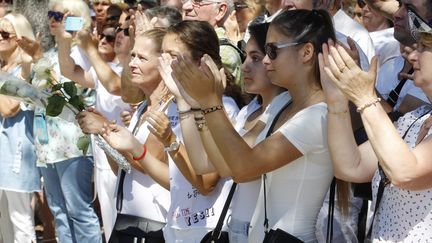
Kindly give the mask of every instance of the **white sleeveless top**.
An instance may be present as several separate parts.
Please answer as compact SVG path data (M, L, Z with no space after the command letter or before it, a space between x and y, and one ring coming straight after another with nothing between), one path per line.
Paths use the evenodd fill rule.
M123 193L124 195L121 213L138 216L161 222L166 222L166 218L170 203L170 192L155 182L149 175L144 174L133 168L130 174L126 174L123 187ZM147 127L148 123L146 120L139 128L136 137L141 143L145 143L150 133ZM139 119L139 113L140 115L145 107L141 105L132 117L129 128L132 131ZM166 112L169 118L173 116L169 115L177 112L174 104L171 104ZM170 122L178 123L178 119Z

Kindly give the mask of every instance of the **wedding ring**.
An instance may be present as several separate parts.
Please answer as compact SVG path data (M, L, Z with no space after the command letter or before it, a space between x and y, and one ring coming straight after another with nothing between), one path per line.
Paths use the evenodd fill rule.
M343 66L345 67L340 68L340 72L343 73L344 71L347 67L348 66Z

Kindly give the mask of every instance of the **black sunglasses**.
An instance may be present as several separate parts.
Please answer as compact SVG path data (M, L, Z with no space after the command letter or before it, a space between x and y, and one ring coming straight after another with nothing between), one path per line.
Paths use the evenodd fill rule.
M289 47L298 45L299 44L303 44L299 42L290 42L288 43L282 44L270 43L266 43L265 46L264 45L266 55L271 59L269 60L275 60L277 57L277 50L280 49Z
M100 40L104 39L105 38L107 42L111 42L109 43L115 42L116 37L113 35L106 35L102 33L100 36Z
M366 2L363 0L357 0L357 4L358 4L360 8L364 8L366 6Z
M55 11L48 11L48 19L55 18L53 19L57 22L63 21L62 20L64 16L65 15L61 12Z
M7 40L11 37L11 33L4 31L0 31L0 36L1 36L3 40Z
M0 3L12 4L13 3L12 0L0 0Z
M129 36L129 28L122 28L118 27L116 30L116 33L119 33L123 31L125 36Z

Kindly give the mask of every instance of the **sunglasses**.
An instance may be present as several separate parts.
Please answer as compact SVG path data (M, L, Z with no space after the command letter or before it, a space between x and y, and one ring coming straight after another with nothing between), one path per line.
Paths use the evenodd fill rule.
M113 43L114 42L115 42L116 37L113 35L106 35L102 33L100 36L100 40L104 39L105 38L107 42Z
M363 0L357 0L357 4L358 4L360 8L364 8L366 4L367 3Z
M297 45L303 43L297 42L290 42L288 43L282 44L270 43L266 43L265 46L264 45L266 55L271 59L269 60L275 60L277 57L277 50L280 49L289 47Z
M10 33L5 31L0 31L0 36L1 36L3 40L7 40L12 36L10 35L14 35Z
M57 22L61 22L64 16L65 15L61 12L55 11L48 11L48 19L55 18L53 19Z
M119 33L123 31L123 32L125 36L129 36L129 28L122 28L118 27L116 30L116 33Z
M0 0L0 5L1 3L12 4L13 3L12 0Z
M107 17L106 20L107 22L112 21L118 21L120 18L120 16L109 16L111 17Z

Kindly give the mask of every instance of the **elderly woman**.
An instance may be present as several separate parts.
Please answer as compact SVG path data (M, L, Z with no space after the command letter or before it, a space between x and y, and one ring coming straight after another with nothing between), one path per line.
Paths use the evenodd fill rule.
M323 45L323 56L320 60L321 66L329 77L323 77L323 83L328 105L328 140L336 177L345 180L355 182L367 182L372 180L372 186L374 198L375 214L372 229L372 238L374 242L409 242L430 240L432 217L432 204L430 203L432 182L431 178L432 172L432 139L430 135L431 117L431 108L428 104L408 113L397 121L395 127L387 116L374 89L375 85L377 57L373 60L371 69L367 73L361 70L340 46L331 43ZM432 59L432 32L421 33L418 49L408 56L414 68L414 83L423 90L430 99L432 98L432 75L430 70ZM357 110L361 115L369 140L358 147L354 140L348 110L348 103L345 96L357 105ZM417 16L415 21L421 21Z
M31 207L31 201L33 196L33 192L40 190L40 176L38 168L36 166L36 153L34 152L33 135L33 120L34 112L24 105L19 102L7 97L0 95L0 146L1 150L0 163L0 198L2 206L0 213L2 217L2 222L11 220L12 228L10 232L4 231L10 228L5 225L0 223L0 228L2 228L3 237L5 242L30 242L36 240L33 216L34 213ZM19 77L27 75L23 72L24 66L28 66L28 57L18 45L16 41L24 36L30 39L35 39L31 26L27 19L22 14L8 14L0 19L0 52L1 70L8 73ZM9 239L5 234L12 233L13 239ZM10 219L6 216L10 214ZM6 205L6 209L2 207Z

